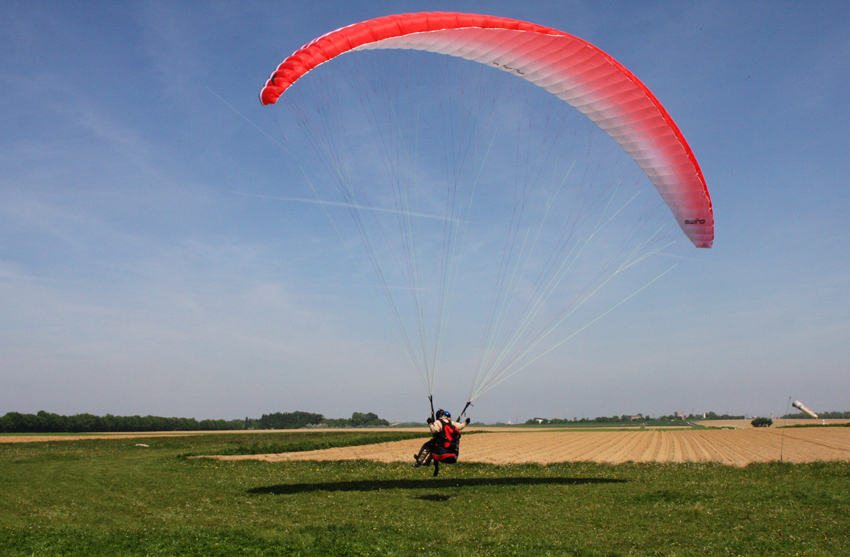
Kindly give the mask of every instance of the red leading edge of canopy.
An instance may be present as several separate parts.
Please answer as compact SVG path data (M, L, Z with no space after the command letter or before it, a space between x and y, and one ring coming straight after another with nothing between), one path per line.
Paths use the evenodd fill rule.
M521 21L484 15L455 13L451 12L432 12L392 15L378 18L350 25L325 34L303 46L281 63L268 80L260 95L261 103L266 105L275 103L282 93L302 76L322 63L365 44L403 35L448 29L463 28L480 28L507 29L532 32L549 35L570 36L560 31Z

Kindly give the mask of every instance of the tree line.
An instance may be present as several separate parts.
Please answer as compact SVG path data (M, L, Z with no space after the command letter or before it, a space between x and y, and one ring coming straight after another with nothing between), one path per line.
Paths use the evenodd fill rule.
M841 412L837 411L829 411L827 412L818 412L819 419L850 419L850 411ZM783 419L810 419L811 417L801 412L799 413L787 414L782 416Z
M653 418L639 414L635 415L626 415L606 417L561 419L533 418L526 421L526 425L588 424L609 423L637 423L653 425L664 425L669 422L675 422L703 420L745 420L745 415L733 415L723 414L719 415L713 412L708 412L704 414L690 414L685 417L670 415ZM818 413L819 418L826 419L850 419L850 411L842 412L831 411ZM803 413L782 415L781 419L806 419L811 417ZM774 422L766 418L757 418L759 424L755 427L769 426Z
M323 415L300 411L265 414L258 419L219 420L152 416L118 416L112 415L98 416L86 413L66 416L40 411L36 414L26 414L15 412L9 412L0 418L0 433L74 433L119 432L182 431L292 429L307 427L338 427L389 426L389 422L380 418L374 413L353 413L350 419L327 419Z
M744 415L731 415L725 414L719 415L713 412L695 415L691 414L685 417L673 415L667 415L654 418L650 418L648 414L625 415L603 416L592 418L580 418L564 419L533 418L525 422L526 425L551 424L555 425L560 424L579 424L586 423L590 424L601 423L624 423L665 422L676 422L698 420L734 420L745 419Z
M85 413L68 416L60 415L40 410L37 414L24 414L10 411L0 419L0 432L15 433L48 433L71 432L75 433L98 432L182 431L221 430L231 430L244 429L244 420L197 420L193 418L146 416L116 416L109 414L105 416L97 416Z

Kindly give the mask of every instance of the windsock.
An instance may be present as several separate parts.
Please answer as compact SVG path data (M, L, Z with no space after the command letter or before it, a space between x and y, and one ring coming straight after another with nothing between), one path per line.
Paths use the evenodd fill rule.
M818 418L818 415L805 406L803 403L795 399L792 404L793 407L796 408L815 419Z

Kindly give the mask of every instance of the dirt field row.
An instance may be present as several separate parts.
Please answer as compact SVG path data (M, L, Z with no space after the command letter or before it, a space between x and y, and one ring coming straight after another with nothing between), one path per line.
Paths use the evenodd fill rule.
M833 460L850 461L850 428L807 428L801 429L683 430L518 432L499 432L464 436L461 446L461 461L493 464L579 462L617 463L630 462L701 462L712 461L737 466L744 466L753 462L783 461L796 463ZM409 461L427 437L422 439L372 445L283 454L216 457L225 460L255 459L269 461L314 460L372 460L384 462Z

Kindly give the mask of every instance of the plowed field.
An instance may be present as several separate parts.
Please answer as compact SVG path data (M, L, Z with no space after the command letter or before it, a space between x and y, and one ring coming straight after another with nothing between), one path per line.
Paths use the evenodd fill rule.
M495 432L464 436L461 445L461 461L499 464L524 463L593 462L604 463L643 462L701 462L712 461L741 467L754 462L782 461L795 463L833 460L850 461L850 427L834 428L715 430L664 430L598 431ZM384 462L409 461L427 437L421 439L371 445L292 453L217 457L226 460L253 459L270 461L313 460L372 460Z

